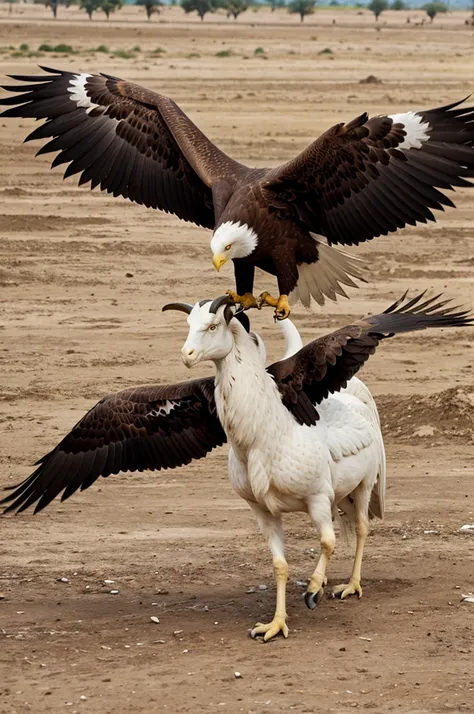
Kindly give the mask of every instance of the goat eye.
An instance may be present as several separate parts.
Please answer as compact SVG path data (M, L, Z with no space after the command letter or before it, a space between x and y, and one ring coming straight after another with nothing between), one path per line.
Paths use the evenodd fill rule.
M225 246L225 250L227 251L231 249L231 245L229 244Z
M209 327L210 332L211 331L215 331L217 329L217 325L213 324L212 323Z

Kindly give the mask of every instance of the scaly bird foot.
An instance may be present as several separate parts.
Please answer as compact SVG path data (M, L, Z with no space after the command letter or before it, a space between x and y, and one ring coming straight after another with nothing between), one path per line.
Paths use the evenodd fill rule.
M230 290L225 293L230 296L236 304L240 304L240 305L243 310L247 310L253 308L260 308L256 298L250 293L246 293L242 296Z
M345 584L341 584L333 587L332 592L333 596L339 596L342 600L351 595L357 594L359 598L362 597L363 592L359 581L354 580L350 579L349 583Z
M266 304L275 307L275 318L279 320L283 320L289 317L291 311L288 300L287 295L281 294L278 299L273 297L266 291L261 294L257 300L258 307L260 308Z
M286 617L276 615L271 622L266 624L262 623L257 623L249 633L252 638L256 639L259 635L263 635L263 640L268 641L281 632L283 637L287 638L289 632L286 623Z

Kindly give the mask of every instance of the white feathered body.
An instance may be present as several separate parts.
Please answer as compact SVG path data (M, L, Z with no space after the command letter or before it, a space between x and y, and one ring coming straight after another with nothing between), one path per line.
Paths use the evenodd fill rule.
M243 499L256 502L274 514L295 511L308 511L308 501L314 495L325 493L332 502L334 516L338 505L350 503L347 498L363 481L369 495L374 489L373 498L380 505L372 509L375 515L383 515L383 496L385 489L385 459L378 415L370 392L360 380L353 378L345 390L326 399L317 408L321 417L315 426L301 426L283 405L277 388L271 376L266 372L259 349L237 325L234 331L234 348L227 357L217 364L216 385L216 403L219 417L227 434L231 448L229 454L229 474L233 487Z

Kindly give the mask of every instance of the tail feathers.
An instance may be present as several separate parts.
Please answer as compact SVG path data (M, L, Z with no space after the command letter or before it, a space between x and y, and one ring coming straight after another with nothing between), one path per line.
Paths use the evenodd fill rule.
M359 287L353 279L366 282L361 269L362 261L345 252L330 246L321 240L315 238L318 246L319 258L317 262L309 264L305 263L298 266L298 282L296 287L289 296L290 305L300 300L304 306L309 307L311 302L311 296L320 305L324 304L326 298L336 301L338 296L349 297L342 286Z

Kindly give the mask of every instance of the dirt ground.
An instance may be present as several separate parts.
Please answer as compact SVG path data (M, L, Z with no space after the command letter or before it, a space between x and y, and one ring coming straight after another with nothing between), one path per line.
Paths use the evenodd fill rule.
M310 576L317 553L317 539L304 515L287 517L289 639L262 645L246 636L252 624L273 614L274 594L270 557L247 507L232 491L226 476L226 448L185 468L162 473L112 477L63 504L56 502L42 514L0 518L0 713L74 712L88 714L186 712L349 712L356 708L405 713L474 711L473 632L474 605L461 603L462 594L474 590L474 535L458 531L463 524L474 522L474 331L469 329L403 336L383 345L362 372L379 402L388 455L388 493L386 521L374 524L363 566L364 598L345 602L326 600L312 613L305 608L298 582ZM184 318L159 311L165 301L216 296L233 284L230 269L216 276L210 260L209 233L164 215L62 181L60 170L50 171L48 157L34 158L35 145L21 143L32 122L0 119L0 486L18 482L100 396L128 385L189 379L178 353L186 334ZM368 12L320 11L303 25L285 13L246 13L234 24L220 14L201 22L169 8L148 24L142 12L129 7L107 23L99 16L91 23L77 10L60 9L56 23L42 7L14 6L11 18L0 4L0 73L35 73L35 64L106 72L126 77L172 96L222 148L246 163L269 166L287 159L333 123L350 119L362 112L392 112L447 103L473 92L473 30L464 26L462 12L437 18L432 26L420 26L422 12L384 13L379 32ZM346 300L309 312L299 308L292 314L306 341L355 317L378 311L408 288L445 291L458 302L474 306L474 192L459 191L456 211L448 210L437 224L374 240L357 251L367 262L371 281ZM254 326L266 340L271 359L282 354L283 344L268 311L254 316ZM330 584L342 581L350 573L351 550L339 546L329 569ZM70 43L78 54L32 56L41 43ZM112 53L138 47L127 60ZM258 289L269 288L268 278L259 275ZM382 83L360 84L370 74ZM89 52L104 43L110 52ZM231 50L231 57L216 57L221 50ZM198 374L213 372L206 364Z

